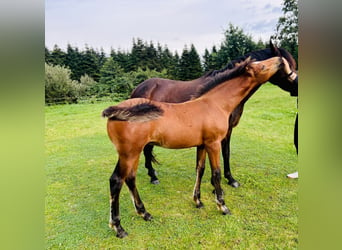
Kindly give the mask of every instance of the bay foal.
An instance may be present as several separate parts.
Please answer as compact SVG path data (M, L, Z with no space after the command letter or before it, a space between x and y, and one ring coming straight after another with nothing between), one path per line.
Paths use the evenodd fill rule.
M197 177L193 197L197 207L203 206L200 197L200 186L204 168L205 155L208 154L212 173L211 182L213 186L217 205L223 214L229 214L230 212L225 203L221 186L220 156L221 142L226 135L228 128L228 119L234 109L255 87L264 83L278 71L283 66L281 57L274 57L264 61L252 62L249 58L238 64L228 72L219 74L195 94L196 99L182 103L175 104L158 102L142 98L129 99L116 106L112 106L104 110L102 115L108 118L107 125L108 136L115 146L118 153L118 161L110 180L110 219L109 224L117 233L117 237L121 238L127 235L120 222L119 211L119 196L124 181L129 188L137 213L147 220L152 218L145 208L139 196L135 181L140 155L146 145L156 145L166 148L175 149L197 147Z

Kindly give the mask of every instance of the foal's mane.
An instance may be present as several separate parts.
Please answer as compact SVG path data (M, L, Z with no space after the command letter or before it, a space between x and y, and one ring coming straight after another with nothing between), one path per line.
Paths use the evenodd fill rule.
M246 60L241 61L237 61L229 68L224 69L226 70L219 70L214 73L213 73L208 76L208 74L204 76L206 80L205 84L191 97L193 98L197 98L202 95L206 93L217 86L226 81L232 79L241 75L245 72L246 67L251 61L251 57L248 57L244 59Z

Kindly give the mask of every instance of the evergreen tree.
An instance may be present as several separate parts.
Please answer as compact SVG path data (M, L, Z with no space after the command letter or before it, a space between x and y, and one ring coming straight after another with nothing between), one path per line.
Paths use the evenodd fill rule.
M158 71L165 69L168 71L168 75L171 77L172 77L172 73L174 70L176 66L177 61L178 62L167 47L165 46L161 53L162 53L161 56L160 60L161 70Z
M261 38L260 38L256 44L256 46L254 50L260 50L266 48L268 45L269 47L269 41L265 42L263 42Z
M75 80L79 80L82 74L82 72L79 66L80 66L80 62L81 56L78 50L79 49L75 47L75 48L68 44L67 47L67 51L65 64L71 71L71 79Z
M188 50L186 46L185 47L181 56L178 68L178 78L181 80L191 80L199 77L202 73L202 69L199 56L193 44L192 43L190 51Z
M123 87L118 84L117 79L123 75L124 71L116 61L114 61L112 57L111 57L107 59L100 71L101 76L99 80L98 88L96 92L100 93L100 95L107 95L110 93L120 93L124 91Z
M210 54L208 50L209 49L205 49L205 51L203 57L203 67L205 72L209 71L210 69L209 62L210 58Z
M61 50L62 49L57 46L59 45L54 45L54 47L51 53L51 63L54 65L58 65L62 66L65 65L66 57L66 53Z
M211 54L206 48L203 58L204 62L203 63L204 70L205 72L209 72L211 70L220 69L221 65L221 64L218 59L218 55L217 51L216 46L213 46L212 49Z
M164 68L167 68L164 66L168 63L166 62L164 62L164 51L161 45L159 44L161 43L157 43L156 56L156 60L157 66L156 70L160 71Z
M146 53L145 47L143 41L139 38L138 38L136 43L134 38L133 40L133 44L130 56L129 65L130 70L128 71L132 71L137 70L138 67L143 67L142 62L146 62Z
M177 80L180 80L179 75L180 62L180 58L177 51L176 51L174 56L172 57L171 64L168 71L169 78Z
M181 80L190 80L188 73L188 69L190 66L189 52L186 45L185 46L183 50L182 55L177 66L177 78Z
M51 65L53 64L53 60L54 60L48 48L46 46L45 48L45 62Z
M194 45L192 44L191 43L191 48L189 53L190 61L189 78L190 79L194 79L200 77L203 73L203 71L199 55Z
M220 48L218 52L218 61L219 67L224 67L228 62L241 56L247 53L257 49L255 42L253 42L252 37L249 35L244 34L243 30L240 28L229 23L229 27L224 33L225 39L222 43Z
M130 66L130 57L129 53L121 51L120 49L116 52L112 48L110 55L113 59L113 60L117 62L124 71L127 72L131 71Z
M161 70L160 66L157 61L158 60L157 55L157 51L154 46L152 40L149 45L150 46L146 46L145 51L146 49L146 62L144 63L140 63L144 66L145 70L147 68L157 70Z
M79 65L80 71L80 75L82 75L86 74L93 78L96 81L98 81L100 77L100 70L101 66L99 64L99 60L98 55L93 48L91 48L86 45L85 52L84 50L81 54L80 67Z
M279 18L278 23L276 27L276 34L272 38L276 40L279 45L278 46L282 47L289 51L293 55L298 63L298 0L284 0L282 10L284 14L283 16Z

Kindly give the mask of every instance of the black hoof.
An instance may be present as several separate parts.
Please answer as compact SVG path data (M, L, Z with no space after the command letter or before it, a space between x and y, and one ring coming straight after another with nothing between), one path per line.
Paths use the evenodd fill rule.
M143 217L143 218L145 221L149 221L152 220L153 217L150 215L152 214L150 214L147 212L146 212Z
M224 215L231 215L231 213L229 209L228 209L224 211L222 211L223 216Z
M196 204L196 208L200 208L204 207L204 205L201 201L199 204Z
M235 188L237 188L241 185L235 180L230 180L232 181L228 181L228 185L229 185Z
M128 236L128 233L124 231L119 231L121 232L117 232L116 237L120 238L124 238L124 237Z
M150 180L151 184L156 184L154 185L160 184L159 180L157 179L152 180L151 178L151 182Z

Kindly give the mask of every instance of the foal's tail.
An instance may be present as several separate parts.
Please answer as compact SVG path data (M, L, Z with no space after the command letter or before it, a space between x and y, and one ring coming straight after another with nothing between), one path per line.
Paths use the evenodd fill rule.
M122 121L141 122L152 120L159 118L163 113L163 110L159 107L151 103L148 103L144 102L146 103L137 104L133 106L126 107L116 106L111 106L106 109L102 112L102 117L106 117L110 120Z

